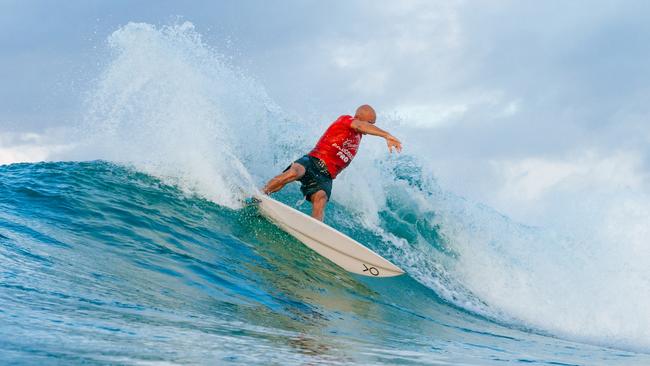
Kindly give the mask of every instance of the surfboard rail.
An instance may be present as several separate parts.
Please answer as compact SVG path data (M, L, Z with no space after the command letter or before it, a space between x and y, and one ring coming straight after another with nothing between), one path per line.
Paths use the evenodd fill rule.
M258 200L258 206L261 213L277 226L316 252L349 272L371 277L391 277L404 274L403 270L370 249L355 240L322 222L268 196L260 194L254 197Z

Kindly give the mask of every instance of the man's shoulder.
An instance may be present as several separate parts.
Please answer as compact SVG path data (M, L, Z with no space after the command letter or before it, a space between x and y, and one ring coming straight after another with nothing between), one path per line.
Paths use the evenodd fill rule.
M336 119L333 123L334 124L344 124L348 126L351 124L354 119L352 116L348 115L342 115Z
M342 115L337 119L340 120L350 120L350 121L354 119L351 115Z

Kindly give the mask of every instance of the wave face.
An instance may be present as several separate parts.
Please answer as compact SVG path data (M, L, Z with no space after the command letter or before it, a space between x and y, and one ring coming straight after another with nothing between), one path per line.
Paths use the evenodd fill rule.
M337 179L325 221L406 269L408 276L380 281L349 275L314 253L266 221L244 202L257 186L308 150L329 121L307 123L283 114L257 82L203 42L190 23L161 27L133 22L114 32L107 40L111 55L86 102L86 118L71 135L76 147L61 159L90 161L0 166L0 326L0 360L36 362L143 363L416 364L501 364L505 362L560 364L650 364L644 352L650 351L649 272L640 255L625 251L613 257L606 247L515 222L485 206L475 204L442 189L420 163L425 158L411 155L386 156L381 145L366 142L351 167ZM295 184L276 197L306 212ZM629 263L633 272L613 271L622 262Z

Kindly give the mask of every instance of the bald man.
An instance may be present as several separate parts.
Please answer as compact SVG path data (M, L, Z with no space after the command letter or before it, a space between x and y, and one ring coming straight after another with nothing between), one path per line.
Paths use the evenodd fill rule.
M389 133L375 126L376 114L373 108L368 105L362 105L356 111L355 116L345 115L340 117L330 125L311 152L295 161L280 174L269 181L262 190L266 195L280 190L287 184L297 180L301 182L301 191L308 201L312 202L312 217L323 221L325 207L331 195L332 182L341 171L348 166L356 154L363 135L367 134L381 137L385 139L390 153L394 150L401 152L402 146L400 141Z

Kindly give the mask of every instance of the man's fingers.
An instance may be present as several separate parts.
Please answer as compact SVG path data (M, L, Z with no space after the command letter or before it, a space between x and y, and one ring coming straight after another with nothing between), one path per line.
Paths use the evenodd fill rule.
M386 138L388 147L390 153L393 153L393 148L396 152L401 153L402 149L402 145L400 141L396 138L392 136L390 136Z
M394 148L395 152L401 153L402 149L402 147L401 143L392 143L390 144L389 145L389 149L391 152L392 153Z

